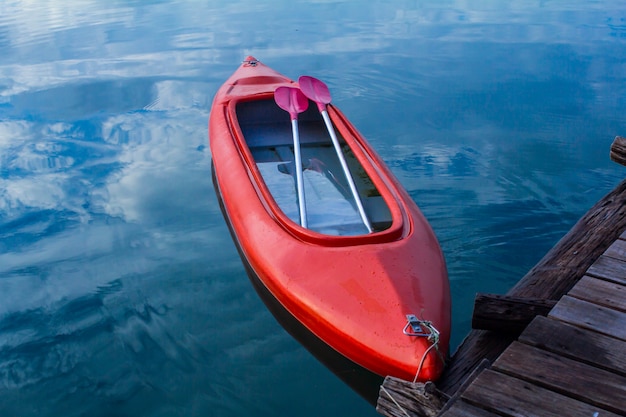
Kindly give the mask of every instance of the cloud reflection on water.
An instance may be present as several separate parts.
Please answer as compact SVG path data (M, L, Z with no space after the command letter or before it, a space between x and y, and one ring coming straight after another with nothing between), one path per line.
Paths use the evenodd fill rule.
M82 2L72 5L51 1L18 1L0 5L0 241L0 407L19 415L167 415L213 410L214 415L246 415L263 402L262 415L293 414L293 410L322 414L367 413L327 376L285 333L280 333L246 281L212 191L206 126L212 95L248 52L293 78L305 72L323 78L331 87L333 98L375 146L429 218L444 246L455 291L456 326L468 329L469 299L476 289L506 290L578 216L622 175L608 165L606 147L624 125L624 67L623 44L626 35L622 2L415 2L285 1L281 4L244 0L229 2Z

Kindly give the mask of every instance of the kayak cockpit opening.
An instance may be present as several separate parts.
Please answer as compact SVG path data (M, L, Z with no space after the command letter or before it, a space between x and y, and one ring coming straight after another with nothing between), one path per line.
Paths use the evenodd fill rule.
M314 104L298 116L301 157L308 229L325 235L346 236L364 235L369 233L361 218L353 195L323 120ZM272 98L238 102L235 108L238 124L258 170L274 201L285 215L295 223L299 223L299 207L295 178L294 149L291 126L288 114L277 106ZM392 226L391 211L378 189L342 136L338 134L339 143L364 209L374 232L384 231Z

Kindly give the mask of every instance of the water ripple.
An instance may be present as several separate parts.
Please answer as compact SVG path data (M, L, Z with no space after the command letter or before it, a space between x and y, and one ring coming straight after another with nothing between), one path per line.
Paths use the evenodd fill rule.
M281 329L253 291L224 222L211 183L207 120L214 93L247 53L292 77L310 73L328 82L335 102L373 144L427 216L441 243L448 263L453 295L453 348L468 331L475 292L504 292L524 274L593 203L622 179L624 173L607 159L611 139L624 129L624 9L621 1L567 2L416 2L412 0L355 2L340 0L189 2L174 0L142 2L85 1L68 6L59 1L0 1L0 356L0 408L3 416L110 416L375 415L373 411Z

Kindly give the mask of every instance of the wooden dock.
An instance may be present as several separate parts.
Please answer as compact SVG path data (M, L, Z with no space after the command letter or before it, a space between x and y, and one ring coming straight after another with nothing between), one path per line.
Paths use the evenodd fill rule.
M444 417L477 416L597 416L604 417L626 415L626 239L623 234L587 271L583 277L556 305L547 317L537 316L516 341L509 346L490 367L482 371L453 404L439 416Z
M544 258L504 296L477 297L473 329L452 357L443 378L435 384L416 384L387 377L380 391L377 409L382 415L393 417L526 416L580 416L593 417L626 416L626 179L596 204ZM626 139L617 137L611 148L611 159L626 166Z

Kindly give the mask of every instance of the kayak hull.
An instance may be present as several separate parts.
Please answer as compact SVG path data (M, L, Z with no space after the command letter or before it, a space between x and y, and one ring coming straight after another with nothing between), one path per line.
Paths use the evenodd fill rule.
M308 178L307 199L312 227L302 228L292 211L297 207L289 174L295 167L289 159L291 132L289 115L272 105L274 89L281 86L298 88L298 84L249 56L217 92L211 109L209 132L215 188L234 240L259 294L264 294L279 310L334 352L371 374L419 381L436 380L442 372L448 351L450 328L450 294L445 262L435 235L416 205L368 143L338 109L329 104L328 113L359 180L364 177L360 190L365 206L376 227L372 233L362 230L352 211L349 193L343 193L339 172L332 163L332 148L321 141L326 134L313 103L301 117L303 154L309 165L303 168ZM409 315L425 321L415 329L406 321Z
M384 381L383 377L366 369L342 355L330 347L304 326L288 311L283 307L260 280L242 253L241 248L236 246L241 257L249 279L260 298L277 321L288 333L304 347L319 361L323 364L364 399L374 406L377 402L380 387ZM216 193L221 210L225 213L215 176L215 172L212 165L213 181L215 185ZM227 220L227 225L235 243L238 243L231 225Z

